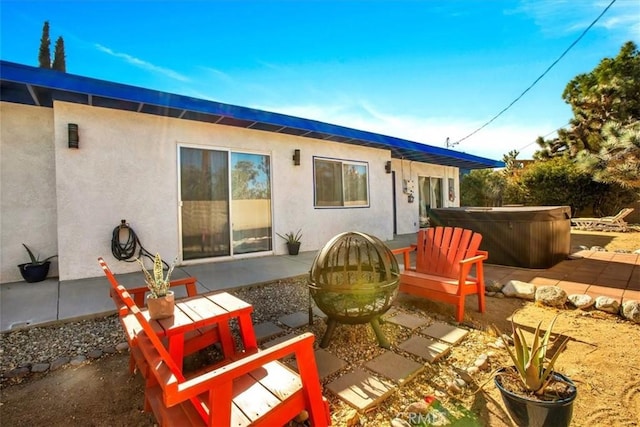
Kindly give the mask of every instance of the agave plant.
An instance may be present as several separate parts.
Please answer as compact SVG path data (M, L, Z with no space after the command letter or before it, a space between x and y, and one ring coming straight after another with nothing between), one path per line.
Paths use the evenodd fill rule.
M137 260L140 265L145 276L145 282L151 293L151 297L156 298L166 296L170 287L170 277L177 261L177 256L169 268L166 276L164 276L163 263L160 255L157 253L154 258L153 275L146 269L143 262L138 258Z
M298 243L302 240L301 239L302 236L301 229L294 233L293 232L285 233L284 235L277 233L276 234L283 239L288 243Z
M57 255L53 255L44 259L45 260L40 260L38 256L34 255L30 248L23 243L22 243L28 254L30 259L30 263L28 264L35 265L39 265L43 264L51 259L52 259L58 256Z
M528 343L522 330L516 327L512 319L512 327L514 346L513 351L504 336L500 334L503 341L519 375L519 377L526 389L533 392L537 395L542 395L552 378L551 374L554 366L559 356L566 346L569 338L564 339L551 359L545 364L546 354L550 345L549 343L553 327L558 316L556 315L551 322L544 335L540 337L541 321L537 326L531 347Z

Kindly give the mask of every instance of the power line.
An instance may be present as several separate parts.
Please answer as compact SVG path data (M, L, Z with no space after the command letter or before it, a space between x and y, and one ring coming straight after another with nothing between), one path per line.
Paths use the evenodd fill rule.
M608 10L617 0L612 0L609 4L600 14L581 34L547 69L527 88L512 102L492 118L481 126L466 136L457 141L455 145L467 139L490 124L508 110L542 79L588 32Z
M567 122L566 124L550 132L543 136L542 137L543 139L554 133L559 131L560 130L571 124L571 122ZM517 150L519 152L520 152L526 148L536 143L537 141L537 139L533 141L524 146Z

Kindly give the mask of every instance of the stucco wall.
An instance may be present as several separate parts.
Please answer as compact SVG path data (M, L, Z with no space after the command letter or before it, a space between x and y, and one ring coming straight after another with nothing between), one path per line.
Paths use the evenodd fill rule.
M405 234L417 232L420 224L419 219L419 196L418 191L419 176L438 178L443 179L443 207L454 207L459 206L459 169L454 167L430 164L394 159L392 162L392 168L395 172L396 177L395 184L397 214L397 234ZM414 200L412 204L408 200L408 195L403 192L403 179L408 180L413 180L414 184ZM455 199L451 202L448 197L448 178L454 179L455 195Z
M30 260L21 243L25 243L42 259L58 253L56 225L56 188L53 137L53 110L49 108L33 107L0 102L0 115L1 119L0 132L0 283L23 280L16 265ZM49 275L53 276L57 275L57 260L53 259Z
M2 103L2 282L21 280L15 264L26 260L20 242L29 243L45 255L57 252L60 280L71 280L102 275L95 258L104 256L116 273L137 271L137 264L117 263L111 258L110 241L113 230L123 218L134 228L145 247L170 259L178 254L180 246L177 155L179 146L223 149L264 154L271 156L274 254L286 254L286 245L274 234L302 230L302 251L319 250L334 234L351 230L366 232L385 240L393 239L393 175L385 173L385 164L390 158L389 151L294 136L55 101L53 109ZM313 156L368 163L369 169L369 208L318 209L314 207L313 176ZM410 203L402 192L402 167L406 178L416 179L420 175L444 178L445 187L450 176L458 186L457 168L411 163L394 160L392 166L396 173L398 234L415 232L418 228L418 202ZM76 123L79 127L80 149L69 149L67 145L67 123ZM294 167L292 159L294 149L301 149L301 164ZM27 235L19 228L27 226L29 230Z

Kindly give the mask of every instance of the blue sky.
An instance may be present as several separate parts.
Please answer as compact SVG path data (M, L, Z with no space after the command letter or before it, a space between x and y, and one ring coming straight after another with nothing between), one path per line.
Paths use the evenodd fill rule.
M612 0L517 0L507 1L467 0L437 1L378 0L198 1L58 1L0 0L1 31L0 52L1 59L36 66L43 21L50 21L51 52L58 36L64 37L69 73L329 122L444 147L447 136L454 143L483 125L520 95L569 47ZM615 56L624 42L631 40L640 45L640 0L618 0L573 49L515 105L489 125L452 149L496 159L512 149L521 150L521 158L529 158L536 148L535 139L567 124L573 114L560 96L567 83L578 74L591 71L602 58Z

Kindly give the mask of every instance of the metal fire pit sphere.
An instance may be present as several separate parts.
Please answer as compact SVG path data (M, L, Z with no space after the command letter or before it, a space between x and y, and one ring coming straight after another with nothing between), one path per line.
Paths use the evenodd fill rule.
M399 270L397 260L389 248L379 238L360 232L345 232L334 237L318 252L310 270L309 289L312 297L318 306L328 317L327 330L320 345L323 349L328 345L337 323L358 324L370 322L381 346L389 348L388 342L380 330L379 317L389 309L398 292Z

